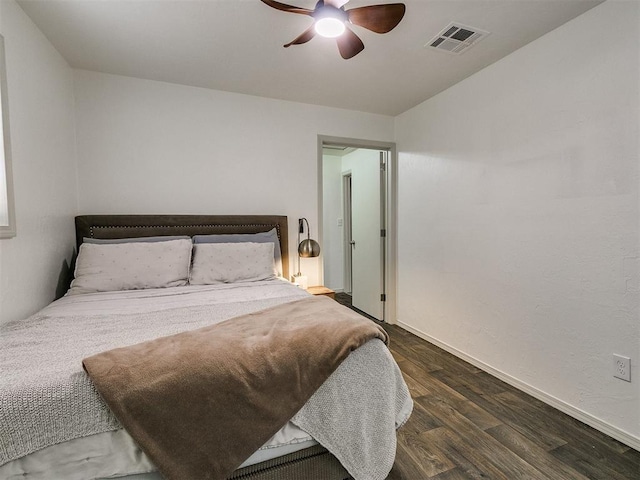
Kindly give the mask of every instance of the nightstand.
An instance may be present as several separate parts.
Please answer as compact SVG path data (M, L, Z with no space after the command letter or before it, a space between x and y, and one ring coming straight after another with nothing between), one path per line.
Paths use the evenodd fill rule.
M323 286L312 286L307 288L307 292L313 295L322 295L327 296L333 299L335 299L335 291Z

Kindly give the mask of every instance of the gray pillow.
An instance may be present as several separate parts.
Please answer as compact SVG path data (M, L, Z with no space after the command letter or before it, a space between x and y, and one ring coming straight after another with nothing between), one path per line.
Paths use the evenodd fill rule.
M191 237L187 236L152 236L150 237L120 238L116 239L105 239L85 237L83 239L83 243L96 244L123 244L121 243L156 242L178 240L191 240Z
M194 244L213 243L243 243L247 242L256 243L268 243L270 242L274 244L274 259L276 268L278 275L282 276L282 259L281 250L276 228L274 228L267 232L262 232L251 234L224 234L202 235L194 235L193 240Z
M265 280L275 278L274 265L274 244L270 242L236 242L234 243L206 243L194 244L193 264L191 269L189 283L193 285L204 285Z
M159 242L128 242L116 244L98 244L84 243L80 246L75 269L75 278L68 293L73 294L170 287L187 285L191 258L192 243L189 237L185 239Z

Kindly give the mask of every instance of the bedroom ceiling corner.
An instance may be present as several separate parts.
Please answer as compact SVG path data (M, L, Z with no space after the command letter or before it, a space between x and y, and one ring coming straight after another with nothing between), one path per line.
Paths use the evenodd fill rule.
M556 0L552 2L535 0L403 0L407 11L397 27L383 36L352 24L351 29L364 41L365 49L347 61L338 54L335 39L316 37L306 43L289 48L282 47L309 27L313 20L304 15L287 15L257 0L195 0L189 1L141 0L17 0L19 5L73 68L324 106L395 116L419 104L599 4L604 0ZM450 23L468 25L491 34L460 55L450 55L425 46ZM345 8L351 9L372 4L371 0L350 0ZM316 0L297 0L292 4L313 10Z

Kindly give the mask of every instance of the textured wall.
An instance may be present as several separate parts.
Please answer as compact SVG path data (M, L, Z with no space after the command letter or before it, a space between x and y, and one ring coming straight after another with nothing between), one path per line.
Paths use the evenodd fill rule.
M636 366L640 363L640 343L638 307L639 247L638 159L639 113L639 3L610 0L419 106L397 117L396 125L399 154L399 321L569 407L574 413L585 412L589 418L633 437L640 446L640 384L637 367L633 367L634 384L612 378L612 353L631 356Z
M342 291L344 287L344 254L343 250L344 234L344 226L338 226L338 219L343 219L342 178L342 157L331 155L323 155L323 231L322 246L324 285L332 289Z
M75 246L73 217L77 207L75 141L74 135L73 76L70 67L13 0L2 0L0 4L0 27L5 43L17 230L17 237L9 239L0 239L0 323L28 316L54 299L59 281L64 277Z

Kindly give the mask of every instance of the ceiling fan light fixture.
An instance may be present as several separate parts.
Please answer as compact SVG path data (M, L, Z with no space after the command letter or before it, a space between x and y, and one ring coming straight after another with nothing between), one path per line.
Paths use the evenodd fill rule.
M401 21L406 11L406 6L402 3L395 3L364 6L345 10L344 5L350 0L318 0L314 9L303 8L285 4L275 0L261 0L264 4L281 11L310 16L315 22L293 40L283 46L287 48L293 45L301 45L307 43L317 35L336 39L338 50L343 59L350 59L365 49L364 44L355 32L348 25L355 25L380 34L387 33L394 29Z
M315 31L321 36L328 38L334 38L338 37L343 34L346 28L344 21L333 17L323 17L325 18L318 19L315 23Z

